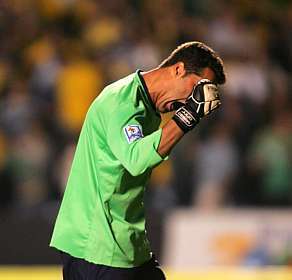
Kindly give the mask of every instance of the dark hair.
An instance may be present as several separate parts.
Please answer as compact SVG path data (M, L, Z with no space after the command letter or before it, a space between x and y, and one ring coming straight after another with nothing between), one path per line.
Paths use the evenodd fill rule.
M222 60L215 51L203 43L195 41L193 42L188 42L181 45L176 48L159 66L159 68L167 67L173 65L178 62L183 62L186 70L187 74L194 73L198 75L202 73L203 69L207 67L211 68L215 74L215 82L219 84L224 84L226 79Z

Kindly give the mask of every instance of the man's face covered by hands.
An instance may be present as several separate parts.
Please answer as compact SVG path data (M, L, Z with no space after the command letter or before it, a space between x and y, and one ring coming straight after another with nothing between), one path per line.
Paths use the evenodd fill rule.
M214 71L210 68L206 68L203 70L201 76L193 73L186 74L182 64L177 67L176 72L174 78L173 84L169 90L168 94L165 99L165 101L162 108L162 112L168 112L176 110L185 103L186 99L190 96L194 88L199 81L203 79L207 79L211 81L215 80L215 75Z

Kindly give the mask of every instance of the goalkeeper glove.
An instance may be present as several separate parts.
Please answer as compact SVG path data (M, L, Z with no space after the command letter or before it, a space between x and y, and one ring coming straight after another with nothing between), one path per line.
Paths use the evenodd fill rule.
M200 119L209 114L214 110L219 107L221 103L219 98L218 89L214 83L207 79L202 79L195 85L190 95L186 100L185 104L180 104L181 105L174 114L173 119L180 128L186 133L195 127L199 123ZM179 104L174 104L173 108L179 105Z

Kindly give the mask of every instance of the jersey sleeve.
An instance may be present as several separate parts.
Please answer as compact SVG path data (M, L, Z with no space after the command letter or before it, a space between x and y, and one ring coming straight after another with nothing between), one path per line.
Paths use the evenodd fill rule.
M152 168L159 164L162 161L167 159L169 157L162 158L157 151L161 140L162 129L159 129L146 136L143 135L143 128L139 120L140 115L134 113L131 115L126 108L120 108L119 113L113 113L108 121L107 136L107 142L110 149L115 156L132 176L137 176L145 172L148 168Z

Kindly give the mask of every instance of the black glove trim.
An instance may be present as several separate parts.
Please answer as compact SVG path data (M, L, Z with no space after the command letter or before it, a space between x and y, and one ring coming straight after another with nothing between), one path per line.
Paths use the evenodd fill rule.
M173 115L173 119L176 123L183 131L185 133L186 133L192 129L199 123L199 118L196 118L194 114L185 106L183 106L176 111L174 117Z

